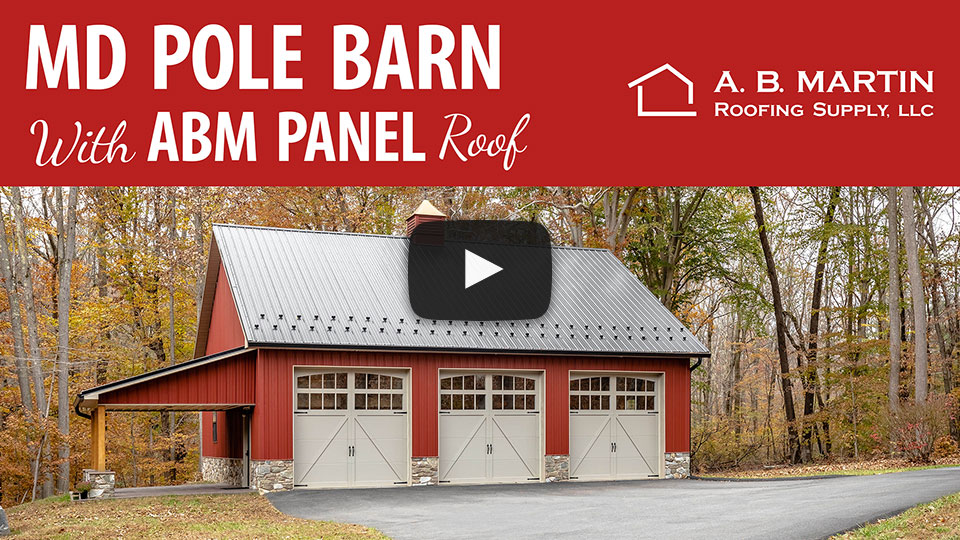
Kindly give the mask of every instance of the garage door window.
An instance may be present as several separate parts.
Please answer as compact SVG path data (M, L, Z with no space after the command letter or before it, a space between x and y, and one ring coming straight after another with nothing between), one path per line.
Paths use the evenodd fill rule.
M457 375L459 376L443 377L440 381L440 392L441 410L486 410L485 392L486 375Z
M489 403L490 410L520 410L533 411L537 410L536 379L529 377L506 375L459 375L440 378L440 407L441 411L472 410L486 410Z
M345 410L347 406L347 373L322 373L317 374L297 376L297 410Z
M570 380L570 410L610 410L610 377L585 377Z
M655 381L636 377L616 377L616 400L617 410L656 411L656 402L655 395L656 385Z
M355 410L403 410L403 379L399 377L367 373L355 373L354 378L354 386L355 390L354 405Z
M535 379L528 377L505 375L493 375L492 380L492 409L497 410L536 410Z

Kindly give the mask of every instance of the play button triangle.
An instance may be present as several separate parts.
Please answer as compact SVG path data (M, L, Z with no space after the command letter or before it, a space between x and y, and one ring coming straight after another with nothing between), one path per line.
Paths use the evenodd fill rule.
M503 268L477 255L469 250L465 249L464 266L464 290L494 275L503 270Z

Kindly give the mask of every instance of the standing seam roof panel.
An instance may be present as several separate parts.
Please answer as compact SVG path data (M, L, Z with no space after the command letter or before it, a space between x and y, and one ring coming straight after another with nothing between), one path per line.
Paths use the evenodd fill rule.
M606 249L553 247L553 290L550 309L539 319L516 321L458 321L422 319L411 310L408 299L406 262L409 240L405 237L324 232L215 224L214 232L248 343L264 345L426 349L560 353L708 355L709 351L677 320L641 282Z

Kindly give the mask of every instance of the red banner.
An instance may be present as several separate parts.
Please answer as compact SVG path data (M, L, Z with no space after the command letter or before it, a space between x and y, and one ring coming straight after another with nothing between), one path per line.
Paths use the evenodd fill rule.
M731 3L534 4L513 2L398 4L256 2L234 3L172 2L148 7L127 3L17 3L8 7L3 25L2 92L7 107L2 137L6 182L25 184L556 184L957 184L955 164L958 84L957 4L948 2L810 2L790 4L751 1Z

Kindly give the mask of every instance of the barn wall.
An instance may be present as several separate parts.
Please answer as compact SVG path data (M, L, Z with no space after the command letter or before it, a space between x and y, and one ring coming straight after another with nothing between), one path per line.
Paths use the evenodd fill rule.
M217 431L217 443L213 442L213 412L201 412L205 426L202 431L202 439L203 455L207 457L242 458L242 415L239 409L218 412Z
M688 359L641 359L520 356L479 354L343 352L332 351L260 349L258 353L256 381L256 404L252 421L252 459L292 459L293 375L294 366L311 365L412 368L412 451L414 457L433 457L438 455L437 431L438 427L438 369L478 369L483 368L545 370L545 392L546 454L569 454L569 370L609 370L665 372L664 410L666 425L665 452L689 452L689 421L690 377Z
M113 391L106 392L99 397L101 405L122 404L254 404L255 394L254 380L256 361L256 352L251 352L160 377Z
M199 356L205 356L244 346L245 340L238 314L223 265L220 265L214 298L205 351L201 351Z

